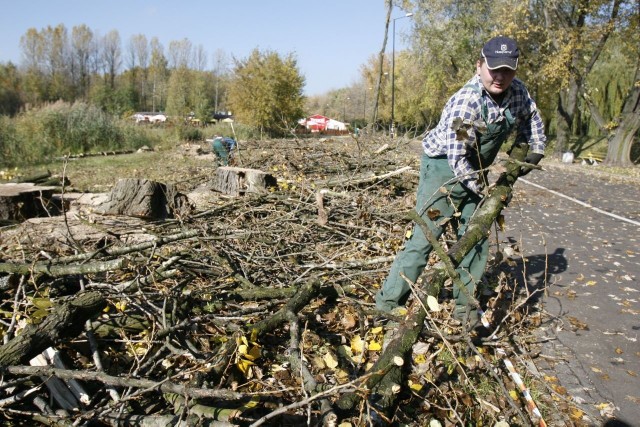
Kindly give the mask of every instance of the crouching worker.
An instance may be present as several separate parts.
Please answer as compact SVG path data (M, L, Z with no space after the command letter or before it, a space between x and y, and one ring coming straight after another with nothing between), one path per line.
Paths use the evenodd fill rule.
M232 158L233 152L236 146L236 142L233 138L227 137L215 136L212 143L212 149L216 156L218 165L227 166Z

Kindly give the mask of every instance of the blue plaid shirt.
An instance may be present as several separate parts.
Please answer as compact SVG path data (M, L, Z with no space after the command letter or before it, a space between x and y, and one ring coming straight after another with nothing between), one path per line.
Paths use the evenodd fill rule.
M448 100L437 126L429 132L422 142L425 153L431 157L441 157L445 155L454 174L467 188L476 193L481 192L477 174L467 157L467 147L474 147L476 143L476 129L482 134L482 128L486 126L482 117L482 104L486 103L488 112L487 123L492 123L502 118L505 109L509 109L516 122L515 127L518 141L527 141L530 145L530 152L544 154L546 140L543 123L535 103L520 79L514 78L506 93L501 105L497 104L484 88L478 75L476 75ZM456 118L462 119L462 123L471 125L467 131L468 137L466 141L458 139L452 125Z

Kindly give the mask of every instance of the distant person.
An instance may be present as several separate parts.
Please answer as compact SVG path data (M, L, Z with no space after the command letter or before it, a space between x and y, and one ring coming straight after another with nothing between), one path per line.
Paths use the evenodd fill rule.
M212 145L212 149L216 156L218 164L223 166L227 166L232 158L233 152L237 144L235 140L229 137L224 137L216 135L213 140Z
M423 150L417 195L416 212L424 218L435 237L440 237L449 218L455 226L458 238L462 236L487 189L486 174L482 172L493 163L502 145L514 130L516 134L515 141L529 143L529 151L524 162L536 164L543 158L546 141L542 119L533 100L522 81L515 77L519 55L518 46L513 39L501 36L490 39L483 47L476 65L476 74L448 100L436 127L429 132L422 142ZM410 288L401 273L414 283L422 273L432 249L420 227L416 226L404 249L397 254L386 279L376 297L376 307L383 311L390 311L405 304L410 295ZM470 295L474 295L476 285L484 274L488 256L488 241L485 237L468 253L456 270ZM453 294L456 301L453 316L462 321L468 319L475 324L479 315L464 293L454 286ZM532 169L522 167L522 176Z

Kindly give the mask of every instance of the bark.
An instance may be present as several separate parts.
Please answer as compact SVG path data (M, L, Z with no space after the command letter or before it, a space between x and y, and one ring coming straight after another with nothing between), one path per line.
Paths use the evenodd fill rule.
M148 219L163 219L172 218L186 205L186 197L178 192L174 185L168 185L144 179L120 179L112 190L107 201L97 208L96 212L109 215L124 215Z
M631 155L631 148L640 127L640 59L637 64L632 86L624 102L620 118L620 123L609 142L606 163L610 165L623 166L632 166Z
M385 27L384 36L383 40L382 47L379 53L379 69L377 82L376 87L376 93L374 99L373 118L372 123L377 123L378 115L378 109L383 71L384 62L385 50L387 43L388 38L389 26L391 19L391 15L393 8L393 0L387 0L386 3L387 8L387 12L385 22Z
M261 193L266 192L269 188L277 186L277 180L271 175L259 170L234 167L224 166L226 167L219 167L216 171L216 178L213 183L213 189L227 195L236 196L241 196L250 193Z
M68 302L58 307L38 325L31 324L24 328L22 332L0 348L0 367L27 363L31 359L63 338L73 338L82 332L85 321L97 317L106 306L106 300L97 292L85 292L79 294Z
M27 183L20 183L18 184L6 184L0 185L0 220L15 221L23 221L30 218L45 216L58 213L60 208L52 202L52 198L55 187L34 185Z
M8 273L12 273L24 275L37 274L46 274L52 277L58 277L67 275L86 274L97 273L118 270L126 266L126 259L116 259L110 261L98 262L75 265L56 265L40 263L32 265L26 264L4 263L0 263L0 272Z
M245 398L246 395L228 390L205 389L185 386L168 381L156 381L126 377L122 377L112 376L101 372L83 371L76 371L63 369L59 369L46 366L39 367L23 366L5 366L4 371L16 375L43 376L54 376L63 380L97 381L107 385L122 387L130 387L153 390L157 390L168 393L173 393L194 398L218 398L232 400L239 400Z

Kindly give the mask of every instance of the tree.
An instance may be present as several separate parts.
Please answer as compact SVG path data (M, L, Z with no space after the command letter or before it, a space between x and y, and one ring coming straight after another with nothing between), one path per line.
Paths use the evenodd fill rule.
M305 80L298 68L296 59L291 53L282 59L278 53L271 51L261 52L256 48L247 59L236 61L235 67L229 90L229 102L236 120L246 123L274 135L280 135L284 134L294 127L299 119L303 117L303 110L304 100L303 91Z
M151 81L152 105L152 111L163 110L166 100L166 89L169 73L167 60L164 54L164 50L162 45L156 37L152 38L150 43L151 51L151 59L149 73Z
M580 99L584 92L585 81L602 53L606 42L619 23L619 11L625 2L621 0L603 0L590 2L583 0L568 0L551 3L542 2L541 6L548 39L554 52L547 56L547 63L542 72L560 79L561 88L558 92L556 114L557 136L554 154L559 157L567 148L571 137L581 128L578 115Z
M609 142L606 162L611 165L628 166L633 165L630 158L631 148L640 127L640 57L637 61L633 85L624 101L618 125Z
M21 92L21 77L16 66L10 62L8 64L0 63L0 115L14 115L18 112L22 105Z
M111 30L102 40L102 62L104 66L104 71L105 77L108 77L109 85L111 89L115 89L115 79L121 65L121 42L119 34L117 30Z
M82 98L86 99L89 93L91 82L91 78L97 69L97 64L98 60L96 43L93 32L85 24L73 27L72 31L71 54L72 74L73 82Z

